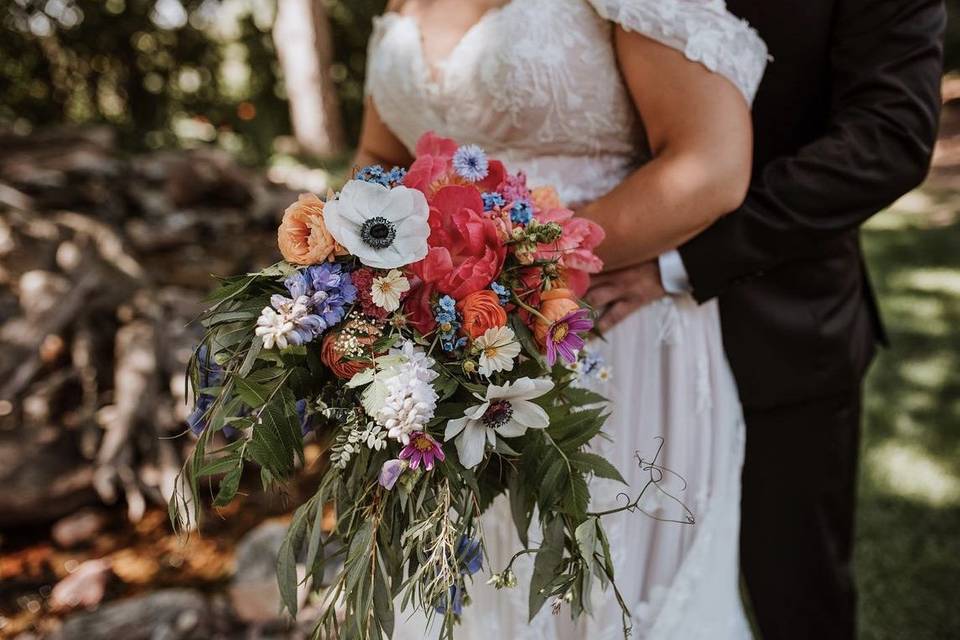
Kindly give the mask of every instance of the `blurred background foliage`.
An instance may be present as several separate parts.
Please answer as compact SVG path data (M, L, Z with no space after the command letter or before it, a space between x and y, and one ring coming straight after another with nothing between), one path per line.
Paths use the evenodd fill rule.
M249 163L264 164L291 131L287 100L271 32L278 0L3 0L10 7L0 15L0 128L22 133L48 125L104 123L116 128L126 149L137 150L216 143ZM337 89L347 141L355 141L359 131L366 49L372 18L383 10L384 0L323 0L332 28L334 58L329 71Z

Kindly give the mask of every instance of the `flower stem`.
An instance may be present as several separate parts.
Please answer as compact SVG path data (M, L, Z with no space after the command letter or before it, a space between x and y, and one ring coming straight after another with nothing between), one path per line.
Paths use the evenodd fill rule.
M551 324L549 320L537 310L522 301L514 291L513 296L513 301L519 306L540 319L547 324Z

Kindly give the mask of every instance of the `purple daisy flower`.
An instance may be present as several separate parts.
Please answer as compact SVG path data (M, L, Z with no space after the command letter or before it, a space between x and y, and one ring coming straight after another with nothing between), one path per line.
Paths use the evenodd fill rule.
M399 454L399 459L408 461L412 469L418 469L422 462L425 471L431 471L436 462L445 460L445 456L438 442L425 432L412 432L410 436L409 444L404 447Z
M548 365L553 366L556 362L558 355L568 364L576 363L578 351L586 344L580 334L590 331L594 323L589 316L590 312L586 309L579 309L570 313L553 323L547 331L546 346L546 357Z

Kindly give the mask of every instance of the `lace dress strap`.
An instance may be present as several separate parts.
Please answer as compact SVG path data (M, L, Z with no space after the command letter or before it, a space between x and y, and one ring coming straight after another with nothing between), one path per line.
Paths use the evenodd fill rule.
M748 23L729 12L723 0L588 0L600 16L617 24L629 31L637 32L682 52L690 60L701 63L710 70L727 78L743 93L748 103L752 103L766 67L768 53L766 45L759 35Z

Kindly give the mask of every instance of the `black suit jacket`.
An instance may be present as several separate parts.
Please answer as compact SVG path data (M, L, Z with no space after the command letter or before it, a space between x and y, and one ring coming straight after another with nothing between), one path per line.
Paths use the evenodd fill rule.
M679 249L698 301L719 297L725 347L747 409L779 406L858 388L877 342L886 340L860 252L859 225L921 182L927 173L938 124L945 8L941 0L727 0L731 11L749 21L767 42L772 58L754 105L755 150L753 183L743 206Z

